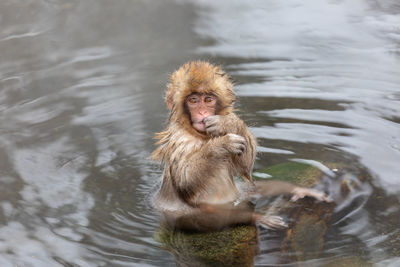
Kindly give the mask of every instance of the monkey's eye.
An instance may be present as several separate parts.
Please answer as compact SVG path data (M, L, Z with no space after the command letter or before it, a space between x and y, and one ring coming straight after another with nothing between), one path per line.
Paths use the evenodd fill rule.
M206 96L208 97L205 97L204 102L206 103L210 103L214 101L214 97L210 96Z
M194 96L190 96L187 100L188 103L190 104L194 104L198 103L199 99L198 97Z

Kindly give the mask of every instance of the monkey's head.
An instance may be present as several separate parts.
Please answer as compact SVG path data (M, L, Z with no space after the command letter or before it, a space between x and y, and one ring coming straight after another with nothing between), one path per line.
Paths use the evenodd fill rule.
M203 61L196 61L186 63L177 70L171 75L166 96L166 104L171 111L170 118L170 122L176 122L189 129L195 129L202 134L205 130L203 119L212 115L226 115L233 112L233 104L235 100L235 96L233 91L233 87L227 74L219 67Z

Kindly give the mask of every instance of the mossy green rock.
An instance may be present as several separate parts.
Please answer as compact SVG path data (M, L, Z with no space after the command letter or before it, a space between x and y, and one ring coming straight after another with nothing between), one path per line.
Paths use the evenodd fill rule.
M370 267L374 266L374 265L363 260L357 257L345 257L347 258L336 259L334 262L323 265L321 266L326 267Z
M257 231L255 226L236 226L238 227L228 228L221 231L215 232L200 233L196 232L191 233L187 232L173 231L163 228L161 228L157 234L157 239L163 244L164 248L171 252L174 256L178 266L253 266L253 259L257 250Z
M301 163L297 162L288 162L275 165L270 167L262 170L258 170L252 174L255 180L262 180L266 179L261 177L265 174L269 176L268 180L269 179L287 181L301 186L308 187L314 186L318 182L319 182L323 173L318 169L308 164Z

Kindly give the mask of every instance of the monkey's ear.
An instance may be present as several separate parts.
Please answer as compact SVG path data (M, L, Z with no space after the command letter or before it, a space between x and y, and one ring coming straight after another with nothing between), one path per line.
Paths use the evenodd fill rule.
M168 90L166 94L165 100L166 102L166 106L167 104L168 109L172 110L173 108L173 97L172 90Z

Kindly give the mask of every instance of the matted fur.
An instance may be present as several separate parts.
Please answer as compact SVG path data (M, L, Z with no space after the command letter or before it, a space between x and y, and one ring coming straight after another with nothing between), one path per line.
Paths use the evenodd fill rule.
M219 67L203 61L193 61L185 64L172 74L168 86L168 90L166 94L166 101L171 111L172 120L181 122L183 118L188 119L186 112L185 113L183 104L185 101L186 97L193 93L214 93L219 99L218 113L222 115L231 113L235 97L232 84L227 74Z
M152 154L152 158L161 162L164 168L162 186L156 198L161 205L168 209L175 207L192 206L202 202L215 203L234 201L239 194L233 179L234 175L242 176L246 181L251 181L251 173L255 159L256 147L255 139L246 126L233 112L234 108L235 96L232 84L227 74L219 67L203 61L194 61L183 65L171 75L166 96L166 101L170 114L166 129L155 136L158 147ZM237 134L245 138L247 145L246 151L241 155L228 155L224 145L228 140L228 136L213 136L199 132L192 127L190 116L185 106L186 97L194 93L203 93L214 94L217 98L216 115L222 115L224 119L224 128L228 129L227 133Z

